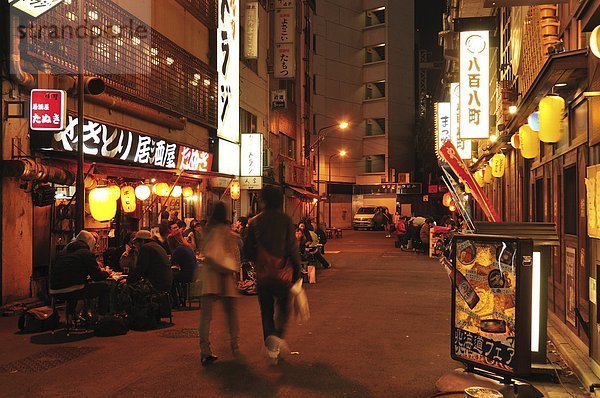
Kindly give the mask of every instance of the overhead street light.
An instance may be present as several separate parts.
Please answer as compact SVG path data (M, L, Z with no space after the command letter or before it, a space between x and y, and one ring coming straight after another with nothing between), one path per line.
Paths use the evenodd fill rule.
M341 121L341 122L323 127L318 130L317 134L317 138L313 144L309 148L305 155L308 159L310 157L310 153L316 148L317 152L317 158L316 162L317 172L317 193L320 194L320 145L325 138L327 134L326 130L336 127L341 130L344 130L348 128L350 124L348 121ZM317 225L319 225L320 219L320 207L317 203ZM322 132L326 132L322 134Z

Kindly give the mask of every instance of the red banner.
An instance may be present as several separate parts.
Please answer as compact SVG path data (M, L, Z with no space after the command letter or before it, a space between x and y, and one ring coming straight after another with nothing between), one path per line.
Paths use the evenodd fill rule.
M471 189L473 197L481 207L489 222L499 222L500 220L489 199L483 191L481 187L477 184L464 161L460 157L455 147L450 141L446 141L442 145L439 152L443 159L449 164L451 168L458 177L464 181L467 186Z

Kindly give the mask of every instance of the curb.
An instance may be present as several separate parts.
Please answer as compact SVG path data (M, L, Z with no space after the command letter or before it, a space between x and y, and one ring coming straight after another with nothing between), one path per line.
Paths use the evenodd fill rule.
M547 327L548 337L556 347L559 353L569 367L577 376L580 379L587 391L592 391L590 388L594 385L600 385L600 378L594 373L592 360L589 356L589 350L587 346L577 338L559 318L554 314L548 311L548 323ZM598 390L595 396L599 396L600 390Z

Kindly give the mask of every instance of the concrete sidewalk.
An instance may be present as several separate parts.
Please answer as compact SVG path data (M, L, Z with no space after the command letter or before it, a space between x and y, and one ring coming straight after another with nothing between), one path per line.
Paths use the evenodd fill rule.
M450 359L450 286L446 274L437 262L422 255L401 252L393 247L393 240L384 238L383 233L344 231L344 238L331 240L327 245L327 256L333 265L331 269L318 271L317 284L306 286L312 317L304 326L290 321L287 339L291 352L284 363L276 367L269 365L263 350L259 310L256 297L241 297L238 302L243 360L234 360L230 353L224 318L220 306L216 305L211 336L215 353L221 358L208 369L200 367L197 333L199 310L174 312L174 325L147 332L130 332L124 336L101 338L88 335L65 336L64 332L27 335L16 334L16 318L0 318L0 397L51 397L148 396L191 397L429 397L436 393L435 384L440 377L461 365ZM562 386L545 380L547 396L561 397Z

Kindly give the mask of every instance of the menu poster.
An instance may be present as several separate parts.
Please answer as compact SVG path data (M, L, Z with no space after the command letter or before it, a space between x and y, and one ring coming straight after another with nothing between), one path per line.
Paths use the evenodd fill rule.
M458 237L455 244L454 293L451 346L453 359L498 370L504 373L513 373L515 366L513 362L516 350L515 339L517 277L516 268L517 242L508 240L479 240L468 237Z
M586 189L587 225L588 235L591 237L600 239L600 212L596 209L600 210L600 165L587 167L587 177L585 180Z

